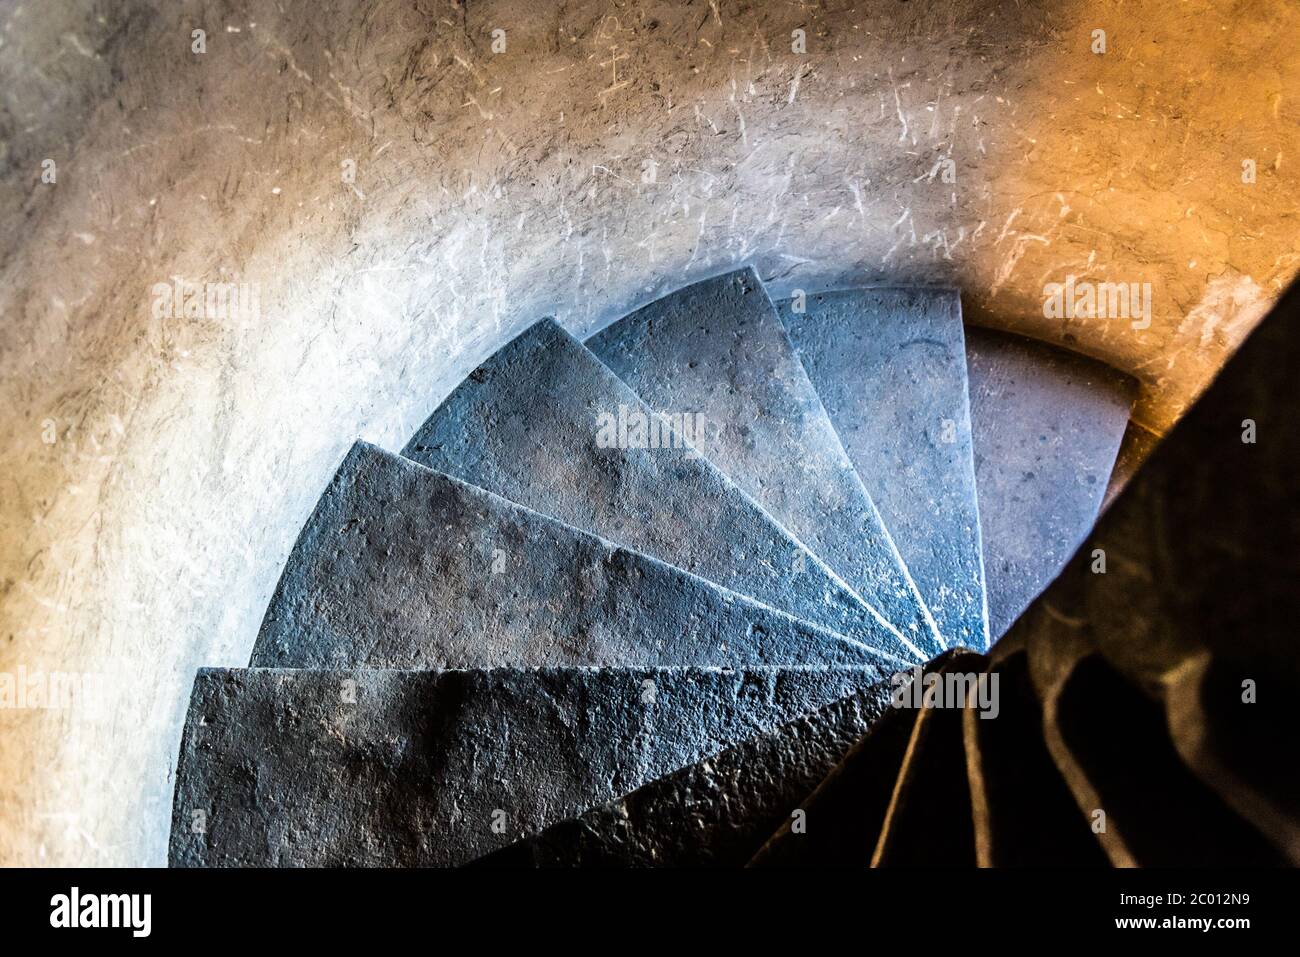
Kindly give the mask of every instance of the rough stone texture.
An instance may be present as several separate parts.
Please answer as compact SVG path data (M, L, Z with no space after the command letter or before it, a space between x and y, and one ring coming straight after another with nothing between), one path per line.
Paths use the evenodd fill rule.
M625 447L608 447L608 438L620 440L620 429L602 438L602 415L615 419L640 414L650 420L656 414L585 348L551 320L541 320L477 368L428 418L402 451L405 456L616 543L635 549L795 616L827 627L906 661L923 657L889 624L872 612L814 556L694 449L669 436L670 447L638 448L630 428Z
M704 424L695 428L698 449L790 531L929 658L944 646L876 509L853 468L753 269L749 267L686 287L637 310L586 341L587 346L646 402L662 413L702 414Z
M963 737L963 717L969 707L948 704L942 707L922 707L917 714L907 748L871 860L872 867L967 866L975 864L973 825ZM974 675L983 672L988 659L976 654L958 654L946 659L938 673Z
M990 665L988 672L998 674L999 710L997 719L982 720L977 709L967 709L963 716L963 736L973 817L975 861L980 867L1092 867L1108 865L1108 860L1090 829L1091 820L1081 811L1043 741L1042 714L1030 676L1026 652L1020 651Z
M797 805L805 812L803 832L795 832L793 818L786 820L755 854L749 865L755 867L802 868L865 868L876 846L916 721L917 709L890 706L829 774ZM927 664L922 674L935 673L961 652L951 651Z
M941 633L949 643L982 650L988 643L978 506L975 485L960 300L956 290L881 288L837 291L807 296L804 312L795 312L792 299L778 303L779 312L799 355L857 471L876 504Z
M195 681L177 773L169 859L175 866L340 865L440 866L462 864L624 795L649 782L885 679L879 669L580 669L499 671L335 671L203 670ZM194 833L195 811L205 814L203 833Z
M454 479L360 442L340 467L294 547L267 613L249 664L256 668L468 668L578 665L671 666L874 664L883 661L876 653L639 554L618 547Z
M857 740L888 711L888 687L879 685L837 702L746 743L717 754L645 786L615 802L554 826L531 839L519 842L478 861L481 865L507 867L609 866L742 867L777 826L791 819L794 808L829 774Z
M752 260L768 283L812 290L881 281L961 286L968 316L1088 352L1143 379L1139 419L1164 433L1297 268L1296 177L1299 6L1270 0L1143 0L849 4L695 3L612 6L607 0L573 0L552 9L506 0L454 4L387 0L68 0L7 5L0 17L0 331L0 668L105 674L106 717L78 709L0 712L0 857L5 863L156 864L164 860L173 766L195 667L245 662L284 560L337 464L358 435L394 449L468 370L537 316L551 315L584 336L658 294ZM1142 332L1111 319L1044 317L1042 286L1066 275L1153 283L1152 327ZM246 322L155 317L149 290L173 277L260 283L261 316ZM1105 56L1088 48L1101 18L1111 45ZM207 54L190 53L191 30L207 28ZM44 158L58 162L57 184L39 182ZM494 28L508 30L508 51L491 53ZM791 30L806 30L806 55L791 51ZM1257 183L1241 183L1246 158L1258 163ZM956 184L935 167L941 156L954 160Z
M1039 602L1052 613L1030 615L1022 624L1034 646L1055 645L1063 628L1073 632L1081 649L1096 649L1131 684L1164 705L1167 722L1179 732L1172 745L1206 785L1294 859L1300 859L1300 797L1289 769L1261 754L1255 738L1272 710L1246 716L1241 712L1261 705L1243 702L1243 681L1253 681L1258 700L1294 701L1300 685L1300 656L1296 655L1295 622L1300 619L1300 515L1294 507L1295 476L1300 470L1300 400L1292 383L1300 361L1300 289L1291 289L1183 420L1164 439ZM1094 806L1100 786L1062 768L1082 806ZM1070 745L1062 732L1047 738L1059 765L1083 761L1060 752ZM1107 848L1113 860L1135 857L1134 836ZM1208 671L1207 657L1224 678L1207 686L1195 673ZM1057 669L1056 696L1062 695L1069 668ZM1042 696L1052 732L1051 691ZM1105 574L1093 572L1100 557L1105 556Z
M1006 333L967 327L965 347L969 376L969 399L990 634L995 641L1060 571L1093 526L1128 422L1137 384L1132 379L1086 357Z

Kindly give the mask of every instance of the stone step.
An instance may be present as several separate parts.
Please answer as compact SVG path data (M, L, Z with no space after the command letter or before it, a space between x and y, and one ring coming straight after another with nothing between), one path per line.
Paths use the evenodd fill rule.
M971 866L975 864L974 834L963 735L963 716L972 705L955 700L950 678L959 677L970 680L983 672L988 662L984 656L966 653L952 656L933 676L945 685L943 705L936 707L925 705L918 711L871 862L871 867Z
M843 579L855 592L929 656L943 651L943 644L875 507L857 475L754 270L748 267L685 287L635 311L587 340L587 346L644 400L663 415L679 414L690 427L692 443L713 463Z
M169 859L172 866L449 866L463 864L634 791L645 784L887 679L883 669L596 669L409 671L201 670L195 681L177 767Z
M800 358L854 466L877 508L947 644L982 649L989 645L960 303L957 291L927 288L874 288L821 293L777 303L778 311Z
M982 719L977 708L964 711L963 729L974 829L976 863L982 867L1104 867L1110 864L1090 828L1091 820L1079 809L1043 741L1043 715L1031 681L1026 652L1017 652L988 667L991 681L996 676L998 710L996 719Z
M254 667L305 668L467 668L580 665L668 666L874 664L884 659L860 645L761 605L649 557L619 547L465 483L364 443L356 444L343 462L301 533L267 611L249 664Z
M1136 383L1130 377L1090 358L1011 334L967 327L966 338L970 407L990 634L995 641L1056 576L1091 529L1097 518L1136 395Z
M792 812L888 709L888 685L869 687L779 728L657 780L612 803L553 826L533 838L518 842L477 861L478 865L496 867L743 867L772 832L791 819Z
M893 626L866 607L852 591L749 497L700 455L574 338L549 319L538 322L480 366L438 407L403 450L404 456L596 535L654 557L786 612L905 659L921 655Z

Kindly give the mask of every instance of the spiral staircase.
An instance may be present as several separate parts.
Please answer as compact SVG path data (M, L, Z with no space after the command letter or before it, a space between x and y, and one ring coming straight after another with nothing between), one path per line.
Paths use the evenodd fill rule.
M1300 687L1293 634L1300 530L1288 497L1297 465L1293 289L1125 488L1113 473L1135 392L1127 376L1051 346L963 325L958 294L938 288L864 288L773 301L748 268L686 287L627 316L582 343L545 318L490 357L441 403L398 455L358 442L338 468L292 550L245 669L203 669L195 681L176 773L170 852L173 866L1120 865L1300 862L1300 792L1287 746L1291 689Z

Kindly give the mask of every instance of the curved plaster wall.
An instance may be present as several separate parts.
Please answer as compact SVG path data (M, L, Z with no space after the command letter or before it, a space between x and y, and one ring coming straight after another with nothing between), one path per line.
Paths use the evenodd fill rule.
M68 709L0 709L0 859L7 863L162 863L181 714L196 666L243 664L283 560L324 483L357 436L395 450L468 369L531 320L549 313L580 335L668 289L748 261L781 292L881 280L959 284L969 319L1065 343L1135 373L1145 385L1137 419L1157 434L1175 420L1300 264L1295 158L1300 144L1300 67L1290 39L1300 34L1300 7L1261 0L1164 2L922 3L416 2L89 1L7 6L0 27L0 203L5 225L0 242L0 673L92 673L102 694ZM1152 324L1043 316L1043 286L1066 279L1152 283ZM156 315L151 289L174 279L255 283L259 313L225 320ZM1106 30L1106 53L1093 53L1094 30ZM202 28L207 50L193 52L192 30Z

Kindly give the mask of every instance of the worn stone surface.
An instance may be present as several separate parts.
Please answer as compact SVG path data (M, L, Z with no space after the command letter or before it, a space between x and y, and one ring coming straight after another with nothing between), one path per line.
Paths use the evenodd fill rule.
M789 820L801 802L834 768L856 741L888 711L888 687L882 684L863 690L779 728L653 782L615 802L553 826L531 839L519 842L480 860L482 865L512 867L605 866L742 867L772 832Z
M753 261L765 281L812 291L871 282L943 283L965 289L968 316L1080 349L1143 377L1142 422L1165 432L1297 268L1296 184L1299 5L1268 0L1128 0L1099 9L1090 1L810 4L734 2L612 5L606 0L574 0L547 10L516 0L435 3L406 0L69 0L6 4L0 23L0 244L0 668L105 674L110 719L70 709L0 712L0 859L9 864L157 864L164 860L172 771L195 667L244 663L288 552L339 461L358 435L394 450L467 371L538 316L551 315L582 336L678 285ZM1071 272L1080 279L1153 282L1152 328L1141 333L1106 319L1044 317L1042 286ZM150 289L175 277L260 286L260 316L247 322L156 316ZM1112 42L1107 56L1088 49L1099 24ZM207 53L190 51L195 27L207 28ZM58 183L41 182L42 160L57 161ZM806 30L806 56L791 50L792 30ZM1258 163L1258 182L1241 182L1245 158ZM508 31L508 50L493 52L494 29ZM957 183L936 163L951 158Z
M975 864L974 834L963 735L963 716L970 706L948 701L938 707L924 706L918 712L871 861L872 867L967 866ZM962 674L972 676L983 672L988 660L982 655L958 654L946 659L938 675Z
M596 535L650 555L785 612L823 626L904 659L920 657L888 623L874 614L816 558L717 469L668 429L653 443L648 430L666 423L584 347L552 321L542 319L480 366L436 409L403 449L404 455ZM640 414L649 425L641 436L617 423Z
M980 719L978 709L966 709L963 715L963 736L970 792L976 863L982 867L1071 867L1106 866L1109 862L1091 830L1089 817L1078 807L1069 788L1056 767L1043 740L1042 711L1036 697L1025 652L1021 650L990 665L987 672L998 674L999 710L996 719Z
M942 642L876 509L851 464L752 267L690 285L646 305L587 340L587 346L646 402L662 413L699 415L691 441L715 464L811 550L927 657L942 651Z
M867 734L859 739L830 773L797 804L805 813L802 831L795 831L793 817L785 821L767 840L750 861L752 867L807 868L862 868L871 860L910 741L918 710L888 706ZM922 674L933 674L961 652L951 651L927 664Z
M1018 336L967 326L965 336L972 434L990 634L995 641L1058 573L1093 526L1129 419L1137 382L1089 358Z
M174 866L339 865L460 865L635 790L647 783L883 680L880 669L601 669L402 671L203 670L195 681L178 765L169 858ZM193 829L196 811L203 814L202 834Z
M920 288L880 288L837 291L807 296L805 312L795 313L790 299L778 302L778 310L798 353L856 469L875 502L942 635L952 644L981 649L988 644L979 519L975 482L960 301L956 291Z
M300 536L266 614L250 663L253 668L467 668L578 665L671 666L874 664L882 659L862 646L751 601L643 555L629 551L365 443L357 443L339 469Z

